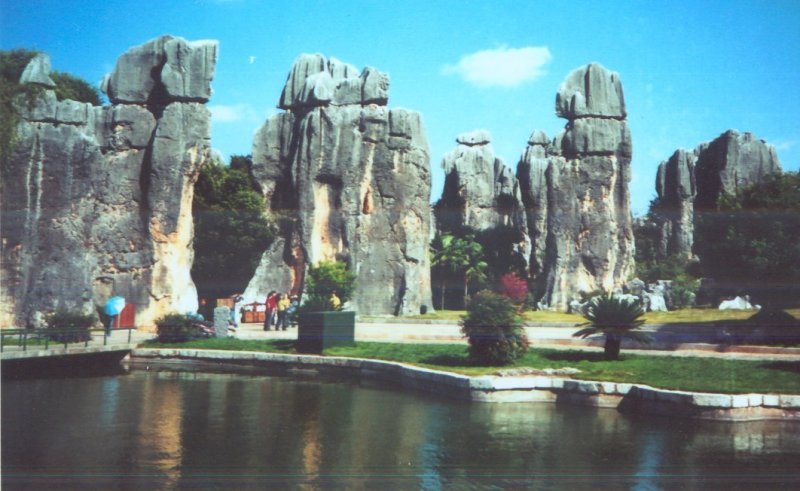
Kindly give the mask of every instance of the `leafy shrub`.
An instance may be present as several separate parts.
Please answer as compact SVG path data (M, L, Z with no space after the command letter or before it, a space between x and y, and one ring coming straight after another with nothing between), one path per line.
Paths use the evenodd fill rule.
M673 285L666 300L669 302L668 306L670 310L674 310L693 307L695 304L697 288L697 282L693 282L693 284L683 284L679 283Z
M528 285L526 280L521 278L516 274L512 272L502 276L499 281L499 293L509 299L516 304L522 305L526 302L528 294Z
M63 332L48 333L48 337L52 340L58 342L80 342L90 340L91 336L89 329L94 326L96 319L93 315L89 315L78 312L73 312L64 310L60 310L51 314L46 318L46 322L48 329Z
M347 264L337 261L322 261L315 265L309 266L305 281L305 288L306 294L310 297L316 295L328 298L334 290L343 303L350 299L355 288L356 275L347 269Z
M342 311L342 304L338 308L334 308L330 301L329 296L322 295L317 293L313 293L304 297L304 303L300 306L300 312L312 312L335 311Z
M51 79L56 83L55 93L59 101L68 99L80 102L90 103L95 106L101 106L100 94L97 88L82 79L65 72L53 71L50 75Z
M182 342L197 337L197 330L193 325L194 319L186 315L173 313L163 316L155 321L157 329L158 340L162 342Z
M502 295L487 291L481 291L474 295L470 300L467 306L467 313L461 320L461 331L468 338L469 346L469 356L472 363L482 365L507 365L513 363L527 351L529 344L523 328L522 320L517 314L517 309L510 299Z

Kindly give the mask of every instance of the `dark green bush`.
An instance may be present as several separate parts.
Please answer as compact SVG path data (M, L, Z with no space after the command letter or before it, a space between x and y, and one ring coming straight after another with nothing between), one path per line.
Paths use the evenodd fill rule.
M162 342L180 342L189 340L197 337L197 329L193 327L193 318L182 314L168 314L155 321L157 329L158 340Z
M488 291L481 291L474 295L467 304L467 313L461 320L461 331L468 338L469 346L469 358L472 363L478 365L507 365L513 363L527 351L529 343L524 330L522 320L517 313L517 306L507 297Z
M97 88L80 78L64 72L54 71L50 74L51 79L56 83L55 93L59 101L67 99L81 102L90 103L95 106L101 106L100 94Z
M52 340L58 342L80 342L90 340L91 336L89 329L94 326L96 320L95 316L81 313L64 310L60 310L51 314L46 318L47 328L57 332L48 333L48 337Z
M303 303L300 307L300 312L312 312L335 311L341 311L342 307L341 304L338 308L334 308L330 301L330 297L316 293L311 294L306 296Z
M315 265L309 266L305 281L305 293L310 297L316 295L328 298L333 291L336 291L338 296L343 303L350 299L355 288L356 276L353 272L349 271L345 263L337 261L322 261Z

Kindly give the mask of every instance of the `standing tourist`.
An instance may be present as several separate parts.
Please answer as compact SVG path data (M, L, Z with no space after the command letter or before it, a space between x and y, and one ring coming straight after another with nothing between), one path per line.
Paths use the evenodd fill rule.
M341 306L341 301L337 295L337 293L335 290L331 292L331 295L329 299L332 309L332 310L336 311L340 310Z
M277 295L274 290L269 292L265 302L266 306L266 316L264 326L264 331L269 331L274 323L277 304Z
M281 329L285 331L287 328L287 312L290 305L290 302L288 294L281 294L279 299L277 303L277 322L276 331Z

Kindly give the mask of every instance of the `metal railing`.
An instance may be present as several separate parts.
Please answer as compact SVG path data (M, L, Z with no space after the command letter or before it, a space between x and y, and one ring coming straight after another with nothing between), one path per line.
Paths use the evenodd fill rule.
M56 329L44 328L38 329L0 329L0 352L2 352L7 345L12 346L5 338L15 338L14 346L21 347L23 351L27 351L28 346L39 346L44 345L44 349L49 349L49 344L63 344L64 349L67 350L70 344L83 344L84 347L88 347L90 341L95 337L94 333L98 332L102 333L103 341L103 346L107 346L110 335L106 333L105 329L65 328ZM131 344L132 332L137 328L116 328L111 331L128 331L127 343ZM74 338L84 338L76 340Z

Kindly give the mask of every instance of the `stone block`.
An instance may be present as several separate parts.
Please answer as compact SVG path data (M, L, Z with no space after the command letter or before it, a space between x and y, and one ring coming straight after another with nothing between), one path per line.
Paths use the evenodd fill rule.
M780 396L780 407L784 409L800 409L800 395L788 395L784 394Z
M622 383L618 383L617 385L616 383L616 393L620 395L625 395L629 393L634 386L633 384Z
M780 395L774 394L764 394L763 397L763 401L762 403L764 407L780 407Z
M720 394L695 393L692 398L692 403L696 406L703 407L732 408L732 398L730 395Z

